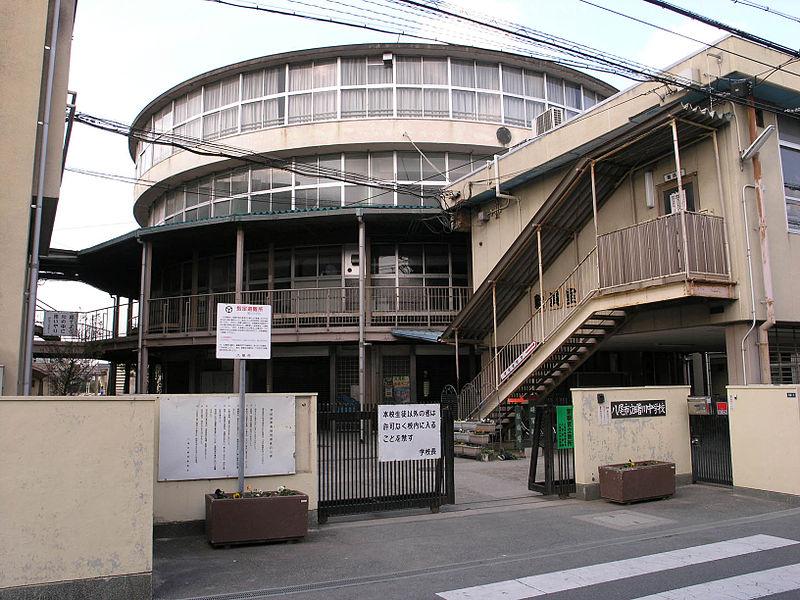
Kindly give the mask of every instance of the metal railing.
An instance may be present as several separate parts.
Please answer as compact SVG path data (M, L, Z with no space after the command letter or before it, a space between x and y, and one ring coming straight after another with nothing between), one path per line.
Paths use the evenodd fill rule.
M685 211L664 216L598 236L598 250L601 288L638 283L672 276L728 278L729 274L727 259L725 252L725 231L723 218L714 215ZM684 238L684 224L686 233Z
M242 302L250 304L270 304L273 311L273 329L333 328L358 326L358 287L329 287L284 289L242 292ZM367 286L366 291L366 324L374 326L446 326L466 304L471 294L469 287L381 286ZM234 291L150 299L148 306L148 334L211 332L216 328L216 304L236 301Z
M542 343L548 340L564 321L596 292L598 285L597 251L593 249L555 289L549 291L529 320L524 323L496 353L475 378L462 389L459 398L458 419L472 418L493 395L502 383L512 375Z
M136 334L138 330L138 302L134 301L131 304L130 319L128 311L128 303L82 312L77 310L77 328L75 336L71 334L52 336L61 341L76 342L97 342ZM44 337L45 310L37 309L35 323L37 330L37 336ZM116 321L114 315L117 310L117 316ZM48 335L46 339L52 339Z

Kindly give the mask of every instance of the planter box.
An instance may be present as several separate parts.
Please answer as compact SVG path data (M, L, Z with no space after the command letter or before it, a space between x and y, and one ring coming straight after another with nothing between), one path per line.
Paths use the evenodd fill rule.
M478 423L474 421L454 421L454 429L459 429L463 431L475 431L476 427Z
M476 458L480 456L482 448L475 446L469 446L461 444L456 444L454 447L455 454L459 456L470 458Z
M477 433L493 433L496 431L496 427L494 423L476 423L474 431Z
M663 498L673 495L675 491L675 467L674 463L656 461L643 461L631 467L622 464L599 466L599 484L601 497L615 502L626 503L658 498Z
M206 514L205 528L208 541L214 546L271 541L294 540L302 538L307 534L308 520L308 496L304 494L285 496L270 496L246 498L215 498L213 494L207 494L205 498Z
M482 445L486 445L490 443L490 435L486 434L470 433L468 441L471 444Z
M469 441L470 433L465 431L458 431L454 432L454 441L457 442L467 442Z

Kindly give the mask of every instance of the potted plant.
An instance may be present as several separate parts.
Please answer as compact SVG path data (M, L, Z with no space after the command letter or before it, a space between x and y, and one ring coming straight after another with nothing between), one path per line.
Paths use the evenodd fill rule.
M627 463L599 466L599 484L601 497L615 502L626 503L671 496L675 493L675 463L656 461L643 461L635 462L630 459Z
M248 490L243 493L226 493L219 489L213 494L205 495L206 520L205 526L208 542L214 546L271 541L296 540L303 538L307 534L308 520L308 496L304 493L281 486L275 491Z

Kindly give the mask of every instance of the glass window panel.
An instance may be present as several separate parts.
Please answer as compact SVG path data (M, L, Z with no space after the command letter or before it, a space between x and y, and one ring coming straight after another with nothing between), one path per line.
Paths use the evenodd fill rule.
M173 192L169 192L166 197L166 214L171 215L179 210L177 202L177 195Z
M367 186L353 185L348 185L344 187L344 195L345 205L360 204L367 205L370 197L370 190Z
M401 276L419 274L423 274L423 249L421 244L400 244L398 248L398 269Z
M221 105L220 102L221 84L219 82L203 86L203 112L217 108Z
M214 182L214 196L218 199L223 198L230 197L230 175L223 175L215 177Z
M393 82L393 71L391 62L385 63L380 56L376 57L371 57L367 58L367 84L384 84Z
M313 92L314 120L318 121L325 120L329 120L337 118L337 91L327 91L323 92Z
M246 100L260 97L264 95L264 81L265 79L263 70L259 70L242 74L242 100Z
M539 98L545 98L544 83L544 77L542 73L528 71L526 70L524 74L525 86L525 94L530 97Z
M390 206L394 205L394 189L383 189L373 188L370 190L371 196L370 203L371 205Z
M197 212L197 216L198 220L203 219L208 219L210 215L210 206L211 205L208 204L198 207Z
M476 116L476 109L475 92L459 90L452 90L452 113L454 119L464 119L475 120Z
M196 221L197 219L197 210L196 208L194 209L190 209L186 210L185 215L185 221L187 222L192 221Z
M449 180L453 181L469 173L472 169L471 162L471 158L469 154L449 153L448 159L449 169Z
M332 247L323 247L319 249L318 268L318 275L321 277L337 277L341 275L342 271L342 263L341 248L337 246Z
M316 278L317 274L317 248L296 248L294 254L294 277L312 277Z
M211 200L213 195L212 191L213 189L213 182L211 178L206 178L208 179L201 180L198 185L198 194L200 203L205 203Z
M424 89L424 116L431 118L449 118L449 95L447 89Z
M397 196L397 205L402 206L419 206L422 204L421 197L422 193L421 186L407 185L403 185L401 189L398 189Z
M393 116L394 112L393 105L393 88L368 89L368 115L371 117L376 117Z
M313 69L313 83L315 88L332 87L337 85L337 62L334 58L333 60L319 61L315 61Z
M184 141L189 144L195 143L201 139L202 131L202 123L200 118L189 121L180 128L180 132L176 131L175 133L185 137Z
M341 195L342 186L340 185L333 186L321 187L319 189L319 207L337 207L341 206Z
M249 103L243 104L241 108L241 130L244 132L262 128L263 116L263 101L258 101Z
M366 60L363 56L358 58L341 58L342 80L342 86L355 85L362 85L366 83Z
M231 192L233 195L244 194L248 193L248 171L240 171L240 172L233 174L231 178Z
M219 137L219 113L211 113L213 114L203 116L203 139L213 139Z
M272 169L272 187L275 188L288 186L292 186L292 173L283 169Z
M367 94L366 89L343 89L341 92L341 104L342 102L341 115L342 118L357 118L366 116L366 108Z
M435 85L447 85L448 81L448 66L447 59L432 58L424 57L423 60L423 83Z
M319 172L322 174L327 172L331 174L339 175L341 171L341 154L332 154L330 155L325 155L319 156ZM319 183L323 184L328 183L339 183L336 179L321 177L319 179Z
M251 197L251 213L270 212L270 197L267 193L263 195L255 195Z
M272 206L271 210L276 212L279 211L286 211L291 210L292 202L292 198L291 191L284 191L280 192L272 193Z
M568 120L572 119L578 116L579 114L578 112L570 110L566 110L565 113L565 119Z
M788 227L792 232L800 232L800 201L797 201L789 199L786 204Z
M198 186L195 182L191 184L186 186L185 200L187 208L188 207L196 206L200 201L198 191Z
M394 157L392 152L385 152L381 153L373 153L370 155L371 169L371 177L387 181L392 181L395 179L394 174Z
M289 65L289 90L294 91L307 90L312 88L313 76L313 67L311 62L306 63Z
M295 167L299 172L294 172L295 182L295 186L316 185L318 181L316 174L318 165L317 161L317 157L303 157L294 160Z
M514 94L520 95L524 95L523 74L523 69L502 65L503 87L503 91Z
M175 100L174 107L174 119L175 123L179 123L184 121L190 116L188 110L188 96L185 95Z
M547 80L547 98L550 102L554 102L560 104L564 104L564 95L563 80L548 75Z
M264 252L260 252L256 253L249 253L247 256L247 276L248 282L259 281L266 281L268 278L268 253Z
M286 88L285 82L286 76L285 68L282 66L277 68L267 69L265 72L264 86L266 95L272 95L285 92Z
M288 123L297 123L310 122L312 119L312 93L306 93L289 96L288 101Z
M526 100L526 126L532 126L532 124L539 115L545 111L545 104L541 102Z
M238 132L239 108L237 105L223 110L220 113L220 136L230 135Z
M248 211L248 197L240 197L232 200L232 214L246 214Z
M355 174L367 176L368 174L368 155L365 153L347 153L345 156L345 171L350 174Z
M800 151L792 148L781 146L780 151L785 191L785 195L800 199Z
M399 117L422 116L422 92L421 88L397 88L397 114Z
M421 57L399 56L395 58L396 66L397 84L418 84L422 83L422 68Z
M291 249L275 249L274 254L273 263L275 272L274 275L276 279L286 279L291 277Z
M800 120L779 115L778 120L779 138L786 141L797 144L800 144Z
M230 200L226 200L221 202L214 202L214 217L226 216L230 214Z
M473 61L451 60L451 85L459 87L475 88L475 69Z
M452 271L454 278L458 275L465 277L469 274L469 267L468 262L469 248L454 246L451 248L452 256Z
M422 189L423 193L422 202L423 206L438 207L442 206L438 194L444 186L432 185L425 185Z
M397 181L411 181L416 182L421 179L421 158L418 152L397 152Z
M569 82L565 82L565 98L567 106L578 110L582 110L582 95L581 86Z
M445 173L446 169L445 158L445 154L437 152L426 152L425 156L428 160L422 159L422 179L425 181L441 181L445 180Z
M583 104L584 110L588 109L596 104L596 95L591 91L584 88L583 91Z
M220 106L223 106L235 103L239 101L239 74L221 81L220 87Z
M525 111L525 103L523 99L509 96L503 96L504 108L504 115L505 123L518 126L526 126Z
M311 188L309 189L296 189L295 193L294 210L303 210L315 208L318 206L317 188Z
M251 172L251 188L253 192L266 190L270 189L270 168L253 168Z
M476 63L476 87L482 89L499 90L499 64L480 63Z
M449 253L448 246L441 244L430 245L426 243L425 248L425 270L426 274L449 274Z
M500 122L500 96L496 94L487 94L478 92L477 95L477 120Z
M376 244L371 246L370 259L371 264L370 271L372 275L385 275L394 274L396 270L395 249L394 245Z
M277 98L269 99L264 101L264 126L269 127L284 124L285 118L285 97L279 97Z

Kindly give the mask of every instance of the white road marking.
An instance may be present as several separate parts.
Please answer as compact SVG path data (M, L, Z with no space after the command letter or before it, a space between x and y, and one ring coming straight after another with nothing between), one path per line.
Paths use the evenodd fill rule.
M800 563L786 566L713 581L663 592L636 599L637 600L696 600L700 598L704 600L751 600L771 595L800 589Z
M447 600L522 600L551 593L574 589L667 570L774 549L800 543L798 541L767 535L756 535L746 537L655 554L522 578L438 593L437 596ZM655 598L669 598L669 595Z

